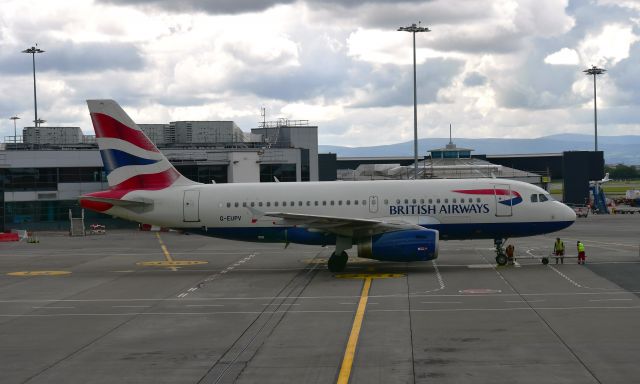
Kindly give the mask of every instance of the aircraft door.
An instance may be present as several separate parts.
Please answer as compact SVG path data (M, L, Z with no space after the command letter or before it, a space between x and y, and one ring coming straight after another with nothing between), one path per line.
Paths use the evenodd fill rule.
M377 213L378 211L378 197L376 196L370 196L369 199L369 209L370 213Z
M511 189L510 185L506 184L494 184L494 191L496 211L496 216L503 217L508 216L512 216L512 202Z
M200 190L184 190L183 205L183 222L196 222L200 221L199 216L199 198Z

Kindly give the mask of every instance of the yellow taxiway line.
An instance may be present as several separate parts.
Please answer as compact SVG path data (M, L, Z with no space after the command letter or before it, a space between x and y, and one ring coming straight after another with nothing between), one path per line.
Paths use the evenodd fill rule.
M161 237L159 232L156 232L156 236L159 242L164 255L166 259L169 263L173 263L174 261L170 254ZM173 266L171 268L172 271L177 271L177 267Z
M343 359L337 383L340 384L347 384L349 380L355 354L357 344L363 320L368 298L368 296L372 281L372 277L366 277L364 280L364 284L353 324Z

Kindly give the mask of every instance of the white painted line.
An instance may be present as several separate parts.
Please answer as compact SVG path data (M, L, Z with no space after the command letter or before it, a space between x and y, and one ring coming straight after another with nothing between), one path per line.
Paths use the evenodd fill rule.
M191 288L189 288L188 291L191 292L195 291L199 288L193 287Z
M234 269L234 266L230 266L225 269L230 270Z
M217 311L215 312L133 312L111 313L69 313L47 314L0 314L0 318L6 317L10 318L29 317L77 317L102 316L197 316L251 314L278 313L285 313L280 311ZM411 312L484 312L531 311L531 307L525 307L503 308L464 308L442 309L411 309ZM581 306L577 307L539 307L535 310L560 311L587 310L602 310L606 311L617 310L640 310L640 306ZM300 313L304 314L315 313L353 313L353 310L288 310L286 313L293 314ZM370 312L388 312L407 313L408 309L371 309Z
M188 295L188 293L182 293L176 297L181 298L182 298Z
M219 304L190 304L186 306L189 307L221 307L225 305Z
M614 298L610 299L592 299L588 301L593 302L611 301L630 301L633 299L629 298L623 298L615 299L617 298Z
M353 302L342 302L338 304L345 305L354 305L357 303Z
M226 270L224 270L219 273L223 274L229 272Z
M576 282L560 271L554 267L550 265L546 265L566 280L568 281L575 286L579 288L584 288L583 286Z
M118 306L112 306L112 308L149 308L152 306L146 305L122 305Z

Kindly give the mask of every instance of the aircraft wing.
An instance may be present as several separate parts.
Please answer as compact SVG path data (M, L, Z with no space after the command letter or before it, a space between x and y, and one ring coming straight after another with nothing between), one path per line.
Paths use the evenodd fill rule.
M349 218L331 216L276 212L266 212L259 216L264 216L278 218L284 220L282 224L302 227L321 232L335 234L340 236L355 237L367 235L372 235L401 230L424 230L421 226L403 221L387 221L371 219Z

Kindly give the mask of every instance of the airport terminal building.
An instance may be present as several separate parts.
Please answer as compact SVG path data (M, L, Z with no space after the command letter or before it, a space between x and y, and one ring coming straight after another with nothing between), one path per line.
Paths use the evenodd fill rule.
M203 183L252 182L301 182L318 180L318 155L317 126L310 126L306 120L291 120L281 119L274 122L265 122L249 133L245 133L232 121L180 121L167 124L140 124L141 128L180 172L189 179ZM7 140L0 151L0 169L3 227L8 228L53 229L68 229L69 208L79 214L78 196L108 188L100 154L94 136L83 135L79 127L25 127L21 141ZM99 221L110 222L104 215L99 215ZM89 220L94 213L85 212Z

